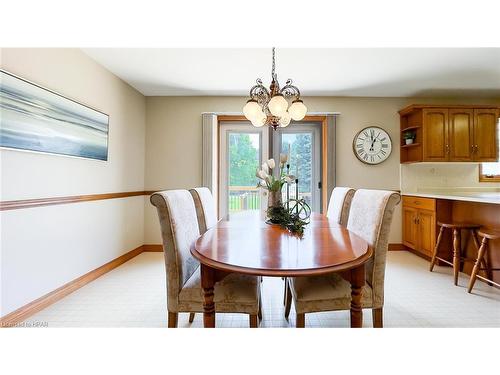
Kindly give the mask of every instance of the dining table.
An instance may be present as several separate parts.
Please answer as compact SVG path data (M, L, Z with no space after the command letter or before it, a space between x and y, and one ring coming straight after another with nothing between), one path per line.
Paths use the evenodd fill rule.
M201 285L203 292L203 317L204 327L215 327L215 313L214 290L215 284L229 274L234 273L259 276L288 277L316 276L331 273L339 273L351 283L350 327L362 327L361 291L365 283L365 263L372 257L372 249L365 240L338 223L322 214L312 213L301 237L276 224L268 224L264 213L256 210L249 210L230 214L219 221L196 240L191 247L191 253L200 262L201 272Z

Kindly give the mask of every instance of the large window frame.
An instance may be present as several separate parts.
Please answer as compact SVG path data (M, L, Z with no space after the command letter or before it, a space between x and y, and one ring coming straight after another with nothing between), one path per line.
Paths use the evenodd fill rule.
M219 128L221 123L228 121L233 122L244 121L249 122L244 116L238 115L230 115L210 113L203 113L203 185L209 187L218 201L218 184L219 162L218 158L219 142ZM302 120L308 122L321 122L322 160L323 169L322 172L322 185L323 189L321 199L322 212L326 213L328 199L328 195L335 185L335 137L336 117L340 113L333 113L322 115L309 115Z

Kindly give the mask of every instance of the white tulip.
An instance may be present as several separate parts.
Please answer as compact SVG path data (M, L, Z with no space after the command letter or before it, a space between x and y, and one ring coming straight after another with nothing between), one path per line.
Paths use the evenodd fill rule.
M257 172L257 177L258 177L263 180L265 180L269 177L267 173L265 171L261 170Z
M288 154L282 153L280 153L280 162L281 164L285 164L288 160Z
M269 167L267 163L265 162L261 165L261 169L267 173L269 173Z
M285 181L289 184L294 183L296 179L296 177L292 175L289 175L285 176Z
M267 162L267 164L271 170L272 169L275 168L275 163L274 159L269 159Z

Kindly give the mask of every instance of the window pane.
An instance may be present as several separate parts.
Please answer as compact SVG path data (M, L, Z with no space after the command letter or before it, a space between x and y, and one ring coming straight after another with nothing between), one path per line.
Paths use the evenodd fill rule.
M257 179L255 176L256 170L259 166L260 156L260 143L259 134L251 133L229 133L229 165L228 178L229 182L228 191L228 205L230 213L245 210L260 210L260 195L257 187L256 189Z
M299 181L299 198L303 198L312 208L312 194L313 188L312 184L313 180L312 169L313 156L312 151L312 132L307 132L287 133L282 133L282 144L281 146L282 152L288 153L289 147L291 152L290 159L290 164L291 168L290 173L298 177ZM290 191L290 198L294 198L296 197L294 184Z

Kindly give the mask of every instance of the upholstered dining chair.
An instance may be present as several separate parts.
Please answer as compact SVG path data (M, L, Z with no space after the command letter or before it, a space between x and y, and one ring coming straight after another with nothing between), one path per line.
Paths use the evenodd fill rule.
M334 220L335 222L344 226L347 224L352 199L356 190L349 187L335 187L332 191L326 214L327 217ZM287 278L284 278L285 285L283 302L285 306L285 315L288 316L290 311L292 298L289 294L289 289L287 286Z
M196 210L198 221L200 234L204 233L218 222L216 210L215 201L211 192L208 188L204 187L198 187L189 190L193 198Z
M362 307L372 309L373 327L383 327L384 284L386 257L389 233L395 206L400 202L400 194L390 191L360 189L355 192L352 200L349 217L346 228L366 240L373 249L373 256L365 265L366 283L362 290ZM351 283L338 274L333 273L325 276L289 278L287 286L289 288L288 295L293 299L296 312L296 327L305 327L305 313L328 311L349 310L351 301Z
M355 189L348 187L335 187L331 194L326 216L334 220L338 223L345 226L348 220L351 203L353 197L355 192Z
M150 199L151 203L157 208L161 229L165 259L167 282L167 295L168 327L177 327L178 313L182 312L189 313L203 312L203 296L199 262L190 254L190 248L192 244L200 235L195 204L189 190L172 190L153 193ZM249 314L250 327L257 327L258 323L260 284L258 277L234 274L230 274L214 286L214 299L217 313L242 313Z
M216 206L215 201L211 192L207 187L198 187L189 190L193 198L196 210L198 221L200 234L204 233L209 229L216 225L218 221L216 210ZM262 318L261 303L259 303L259 307L258 316L261 321ZM190 322L194 321L195 313L191 313L189 319ZM259 300L262 301L261 296L259 296ZM261 280L260 276L258 280Z

